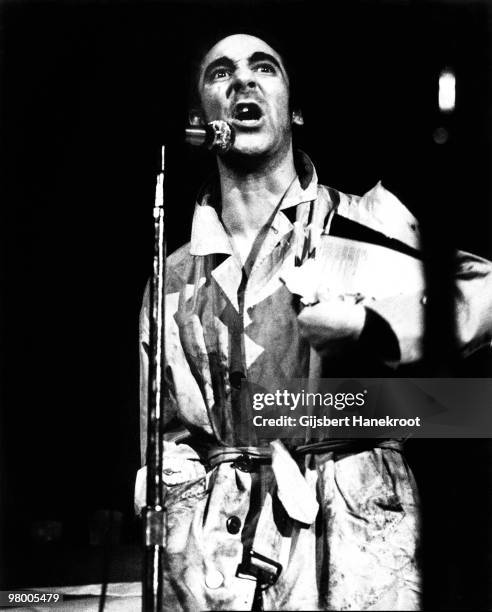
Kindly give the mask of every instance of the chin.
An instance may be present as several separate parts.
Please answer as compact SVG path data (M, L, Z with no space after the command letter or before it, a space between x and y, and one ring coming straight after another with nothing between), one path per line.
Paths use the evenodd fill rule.
M263 165L269 164L278 157L282 157L291 145L291 140L280 141L271 134L259 133L250 133L237 131L236 138L233 147L226 153L221 156L225 163L234 166L238 169L252 170L257 169Z
M232 151L239 155L256 157L269 155L272 149L272 143L264 137L253 134L236 134L236 139Z

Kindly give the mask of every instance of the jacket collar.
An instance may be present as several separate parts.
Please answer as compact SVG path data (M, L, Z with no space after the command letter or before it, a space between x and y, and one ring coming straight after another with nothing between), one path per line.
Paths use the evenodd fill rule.
M200 256L217 253L232 254L232 249L228 235L219 217L216 206L218 189L217 182L210 181L202 190L195 207L191 233L190 254ZM318 179L313 164L306 154L298 152L295 158L295 164L297 172L297 177L286 193L279 213L273 221L271 227L275 233L282 234L292 228L292 224L282 211L316 199Z

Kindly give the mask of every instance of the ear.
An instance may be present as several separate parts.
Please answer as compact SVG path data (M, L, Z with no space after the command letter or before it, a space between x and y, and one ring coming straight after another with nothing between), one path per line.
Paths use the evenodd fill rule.
M292 110L291 123L294 125L300 126L304 125L304 119L301 110L294 110L293 112Z
M200 127L205 125L205 121L203 117L203 115L200 109L194 108L189 111L188 116L188 121L190 126L196 127Z

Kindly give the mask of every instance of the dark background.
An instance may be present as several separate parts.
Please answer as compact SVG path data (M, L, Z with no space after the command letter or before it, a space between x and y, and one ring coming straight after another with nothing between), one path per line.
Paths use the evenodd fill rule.
M2 304L2 586L98 582L101 578L100 549L87 547L90 515L100 508L123 512L123 531L113 580L139 580L139 526L132 513L134 475L139 466L138 425L138 315L142 293L151 267L153 196L160 144L167 143L166 208L170 251L187 241L196 190L212 165L204 153L189 150L181 141L188 108L189 54L206 31L229 26L236 30L258 23L288 41L301 91L305 125L297 140L313 159L321 181L349 193L364 193L380 179L422 220L425 245L438 264L454 246L491 258L491 136L492 12L488 2L347 1L318 4L309 1L229 2L2 2L0 15L1 61L2 262L5 281ZM425 548L424 561L427 604L444 609L490 609L491 541L491 453L489 440L412 441L407 452L423 496ZM440 113L437 104L438 75L445 66L454 69L457 81L457 106L451 116ZM453 374L490 376L490 353L483 351L463 364L453 363ZM31 532L34 521L55 520L64 524L61 541L42 544ZM433 340L436 373L450 372L445 349L449 331L436 325ZM435 129L446 128L447 142L435 143ZM446 282L435 273L435 291L446 290Z

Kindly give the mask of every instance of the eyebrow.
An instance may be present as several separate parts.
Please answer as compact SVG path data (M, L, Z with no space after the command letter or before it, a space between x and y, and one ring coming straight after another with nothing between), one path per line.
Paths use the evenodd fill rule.
M226 67L234 70L236 64L232 59L226 56L221 56L210 63L205 69L203 78L205 80L209 78L212 71L219 67ZM253 64L262 61L268 61L274 65L280 72L284 73L282 66L276 58L270 54L262 51L256 51L248 59L248 64Z

